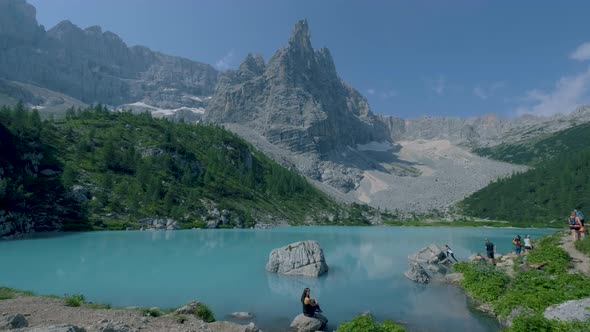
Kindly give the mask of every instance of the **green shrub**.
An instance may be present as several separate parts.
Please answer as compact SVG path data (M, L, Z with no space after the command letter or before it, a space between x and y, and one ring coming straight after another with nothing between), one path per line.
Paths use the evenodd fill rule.
M212 311L204 304L200 303L197 304L195 315L204 321L209 323L215 321L215 318Z
M152 317L158 317L162 316L162 311L158 308L142 308L141 311L143 316Z
M565 272L569 268L571 259L567 252L563 248L559 247L560 233L556 233L556 234L542 238L538 241L533 250L531 250L527 258L527 263L531 264L536 263L548 263L541 268L549 273L556 273Z
M188 320L188 316L181 314L177 314L176 316L175 314L175 319L178 324L183 324Z
M579 241L576 241L575 244L576 249L585 254L589 256L590 256L590 236L586 236L583 240Z
M66 295L64 298L66 306L74 307L78 307L85 303L85 299L84 295L80 294L75 294L71 295Z
M93 309L110 309L113 307L109 304L95 303L88 303L87 302L86 307Z
M403 332L406 330L404 328L390 321L384 321L380 324L373 319L370 315L359 315L349 322L342 323L337 329L337 332L357 332L361 331L366 332Z
M34 296L34 293L29 291L22 291L11 288L5 287L0 287L0 300L4 300L14 298L18 296Z
M505 273L486 263L468 263L462 262L454 265L454 269L459 272L463 273L464 278L461 282L462 286L466 289L469 294L476 299L485 302L491 302L498 298L505 291L510 280L508 276Z

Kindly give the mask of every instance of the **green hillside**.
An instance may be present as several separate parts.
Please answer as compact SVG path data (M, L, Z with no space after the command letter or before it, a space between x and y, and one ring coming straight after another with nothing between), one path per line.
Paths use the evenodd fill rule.
M590 150L562 159L553 160L527 172L496 181L465 199L461 204L464 212L469 215L478 217L519 222L548 222L552 220L563 221L569 212L577 207L587 211L590 206Z
M90 224L94 229L140 227L137 221L143 218L170 218L178 221L181 227L203 227L206 222L224 215L222 226L251 227L256 221L273 223L282 222L293 224L309 223L366 223L360 212L367 208L341 206L311 185L302 177L273 162L237 136L219 127L171 122L152 118L149 114L114 113L100 106L81 111L68 110L65 119L40 122L37 112L25 111L20 105L13 109L5 107L0 110L0 121L15 135L39 132L38 138L29 143L53 158L46 157L60 182L53 187L65 191L79 202L79 228ZM6 210L10 199L4 196L0 208ZM33 124L23 128L20 118ZM10 191L19 191L15 182ZM30 191L37 189L32 183Z
M546 137L520 142L516 144L503 144L488 148L483 148L475 149L474 152L480 155L507 162L520 164L535 165L554 158L565 153L575 153L587 149L590 141L590 123L585 123L553 134Z

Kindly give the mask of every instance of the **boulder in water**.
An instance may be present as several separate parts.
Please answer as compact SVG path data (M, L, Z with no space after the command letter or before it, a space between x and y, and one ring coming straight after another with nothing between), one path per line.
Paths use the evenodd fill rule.
M404 273L405 276L411 280L412 280L419 283L428 283L430 280L430 278L426 271L422 267L419 263L415 262L411 262L409 263L410 269Z
M427 247L421 249L416 252L408 257L412 261L414 261L419 263L434 264L440 263L444 263L448 262L446 255L436 244L432 244Z
M324 316L318 313L317 313L312 317L308 317L302 314L295 317L290 326L293 329L298 332L309 332L322 331L326 326L328 319Z
M322 249L316 241L309 240L293 243L284 247L275 249L270 253L268 262L266 266L266 271L287 275L299 275L311 277L316 277L328 271L328 267L326 263Z

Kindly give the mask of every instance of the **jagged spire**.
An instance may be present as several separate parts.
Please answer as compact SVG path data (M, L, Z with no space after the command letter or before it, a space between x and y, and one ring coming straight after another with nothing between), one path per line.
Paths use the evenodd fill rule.
M304 19L297 22L292 32L291 36L289 40L289 47L299 49L312 50L310 38L311 38L310 34L307 20Z

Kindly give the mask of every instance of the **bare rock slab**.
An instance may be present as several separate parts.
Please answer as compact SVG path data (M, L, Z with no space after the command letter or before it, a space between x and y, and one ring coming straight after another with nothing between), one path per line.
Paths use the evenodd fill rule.
M271 251L268 262L265 269L270 272L286 275L297 275L311 277L317 277L329 270L322 250L317 241L308 240L290 244L284 247L278 248Z
M563 303L551 306L546 309L543 314L545 318L550 319L555 319L563 321L585 321L590 319L590 297L585 299L567 301Z
M409 279L416 282L425 284L429 282L430 281L430 277L429 276L425 270L419 263L415 262L411 262L409 263L410 269L403 274Z
M324 316L318 313L317 313L312 317L308 317L302 314L295 317L290 326L294 331L301 332L309 332L322 331L326 326L328 319Z
M414 261L420 263L432 264L443 263L447 261L447 258L445 254L438 245L432 244L427 247L422 248L415 253L409 256L409 260Z

